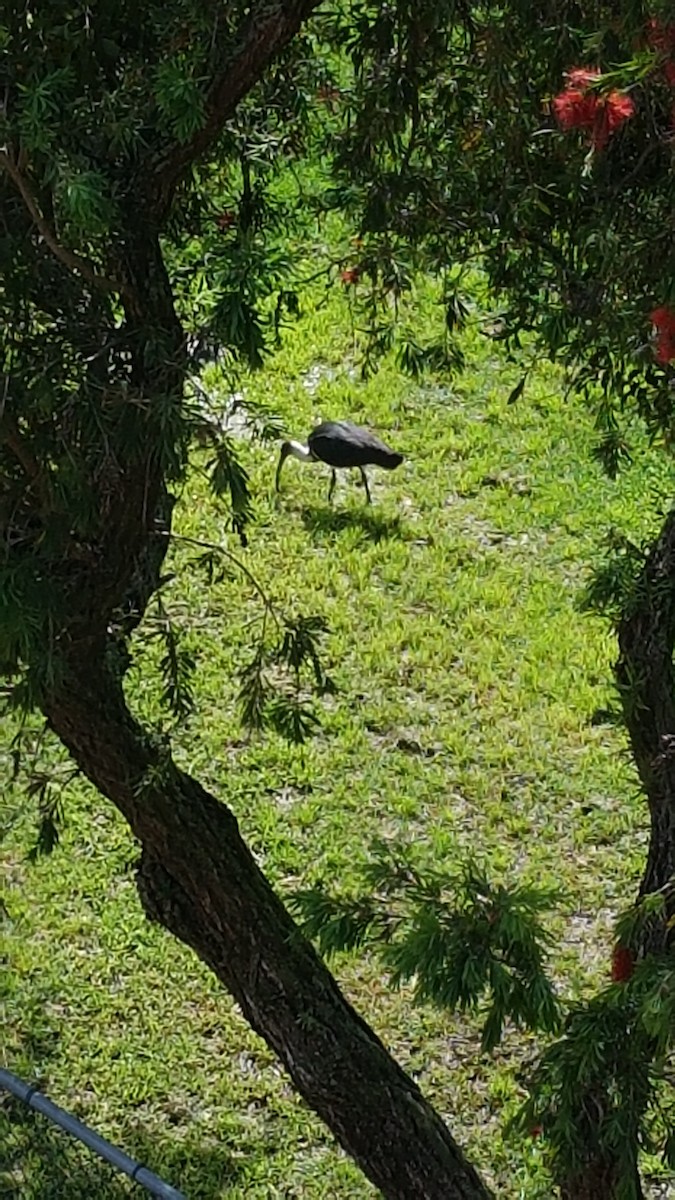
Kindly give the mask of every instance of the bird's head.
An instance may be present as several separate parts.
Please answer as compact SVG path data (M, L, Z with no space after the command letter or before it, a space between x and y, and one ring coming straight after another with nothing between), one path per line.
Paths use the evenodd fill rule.
M280 476L284 461L290 455L303 462L311 461L314 457L313 453L308 446L296 441L290 440L282 443L280 452L280 456L276 474L276 490L279 491Z

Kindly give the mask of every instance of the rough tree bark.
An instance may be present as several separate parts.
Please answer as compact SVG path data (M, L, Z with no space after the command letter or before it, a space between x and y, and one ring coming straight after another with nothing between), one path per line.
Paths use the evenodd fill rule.
M71 641L66 662L67 678L46 698L44 707L49 723L92 783L120 809L143 848L137 884L146 913L197 952L236 999L250 1024L280 1057L298 1090L385 1197L401 1200L488 1200L489 1192L432 1107L342 995L336 983L262 875L240 835L234 815L191 778L177 769L168 755L145 735L126 707L119 678L91 656L91 638L80 645Z
M560 1200L617 1200L621 1195L621 1186L626 1182L614 1161L608 1157L600 1157L590 1162L576 1175L560 1182ZM643 1194L637 1173L634 1179L634 1200L641 1200Z

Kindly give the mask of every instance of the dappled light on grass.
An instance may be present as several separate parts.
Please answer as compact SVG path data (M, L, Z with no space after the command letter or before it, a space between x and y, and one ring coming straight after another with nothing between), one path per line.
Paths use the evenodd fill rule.
M241 451L254 496L247 548L241 547L198 469L178 502L164 603L196 668L192 683L196 707L170 729L179 763L231 806L258 861L283 897L327 879L348 892L356 886L375 838L420 846L447 872L469 852L485 861L496 884L557 888L565 895L562 908L550 920L554 983L581 997L607 975L613 917L636 886L647 828L620 725L598 724L595 714L615 708L609 673L617 650L600 619L579 612L579 595L611 525L637 543L651 531L644 491L663 492L666 475L643 448L617 487L587 457L593 425L583 407L564 397L558 373L539 367L517 405L506 403L523 370L474 330L466 332L467 373L411 385L389 361L365 384L357 381L347 301L341 294L291 328L269 370L245 379L246 397L279 414L286 429L308 430L327 413L365 424L406 449L406 465L375 484L371 508L353 478L341 481L332 507L325 500L329 480L319 471L286 476L281 498L272 493L278 446L246 441ZM53 858L30 867L25 856L35 836L32 815L16 819L2 846L8 917L0 929L10 968L5 1000L7 1065L25 1077L37 1072L50 1095L182 1188L194 1200L265 1200L279 1193L308 1200L363 1200L372 1190L311 1113L212 976L187 950L144 920L133 884L137 847L122 821L78 780L63 797L65 825ZM414 1004L410 983L393 993L375 956L356 952L339 955L334 968L350 999L443 1112L451 1095L467 1148L506 1200L551 1196L535 1144L512 1146L502 1136L504 1121L522 1101L521 1067L535 1054L533 1039L511 1031L494 1059L480 1057L481 1021ZM239 720L241 672L251 660L264 606L253 581L220 557L210 586L191 539L232 550L282 615L322 619L321 661L335 688L315 697L316 724L299 750L274 731L244 734ZM149 725L162 723L162 640L136 638L127 686L131 708ZM331 368L311 395L300 382L318 361ZM38 1180L21 1200L42 1200Z

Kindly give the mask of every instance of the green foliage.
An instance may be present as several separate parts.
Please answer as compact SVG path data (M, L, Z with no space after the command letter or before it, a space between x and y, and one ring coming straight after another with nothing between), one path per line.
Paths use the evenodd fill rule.
M531 1084L532 1096L518 1117L519 1124L525 1131L540 1126L546 1139L558 1178L573 1178L582 1171L584 1165L606 1154L618 1164L622 1190L620 1200L637 1200L635 1190L640 1118L648 1103L653 1084L647 1040L636 1018L635 1006L625 988L612 988L585 1004L576 1007L567 1018L564 1037L546 1050L539 1061Z
M556 1179L575 1179L587 1163L599 1160L618 1164L619 1200L638 1200L638 1153L641 1148L669 1163L671 1153L672 1097L664 1086L675 1041L675 955L672 946L659 954L648 954L636 963L631 946L638 946L648 927L665 915L672 905L673 883L655 893L643 896L617 919L612 983L587 1002L574 1004L566 1018L563 1036L544 1051L529 1081L530 1095L514 1119L513 1126L527 1132L536 1129L543 1136Z
M63 823L63 809L60 793L54 788L51 778L38 775L33 775L26 788L28 798L35 799L38 816L38 825L35 843L28 852L28 860L33 863L40 857L50 855L58 845L60 838L60 828Z
M154 96L162 119L160 127L162 131L174 135L181 144L188 141L202 125L204 120L204 100L198 81L191 76L191 65L187 55L179 55L174 58L164 61L157 66L154 77Z
M86 238L107 233L118 216L107 190L105 176L98 170L74 171L70 168L65 174L62 180L57 181L55 190L64 223L75 239L82 236Z
M211 487L215 495L221 497L228 493L230 501L233 528L238 535L242 545L246 545L246 527L252 516L252 506L248 474L234 448L232 440L221 436L216 445L213 458L208 465Z
M264 727L266 709L271 689L271 685L266 674L266 667L268 663L268 655L263 644L259 643L251 659L240 671L240 687L239 698L242 720L245 726L252 730L260 730Z
M323 885L299 892L292 900L307 932L316 939L325 954L362 946L375 949L394 986L413 981L415 1000L462 1012L481 1003L486 1007L481 1042L485 1053L499 1045L507 1019L521 1027L550 1031L557 1029L560 1017L559 1003L543 969L549 938L539 918L551 908L555 896L550 890L496 885L472 862L450 873L442 873L425 863L408 847L379 845L361 872L363 889L354 894L328 893Z
M645 551L635 544L618 530L611 530L606 537L604 555L593 569L592 575L579 601L581 610L600 613L616 622L631 610L635 602L638 581L645 562Z
M641 5L516 5L471 7L451 1L342 4L321 12L246 95L198 164L186 148L208 121L205 97L238 48L250 5L112 3L103 7L9 4L1 37L5 59L0 220L0 351L3 369L0 439L0 661L14 707L34 707L57 678L72 613L79 603L119 640L121 595L109 596L102 562L134 575L125 533L127 514L145 508L149 478L184 486L195 422L184 374L207 356L227 355L230 374L260 368L302 306L299 263L311 256L313 275L350 262L349 311L364 379L395 349L400 366L416 380L433 371L453 376L466 364L460 334L476 314L460 287L478 257L499 313L494 332L518 367L507 400L521 400L529 369L521 350L561 362L595 415L596 456L612 477L641 455L636 416L654 441L673 442L672 365L654 360L648 314L673 300L671 93L659 54L634 48L646 36ZM337 945L372 944L387 930L383 961L396 982L414 979L417 997L460 1010L479 1001L488 1005L482 1044L496 1045L506 1020L552 1030L558 1009L543 972L542 893L525 885L507 889L476 872L428 874L403 861L364 870L369 890L328 901L317 893L315 913ZM568 1033L542 1064L541 1087L556 1114L545 1131L566 1167L590 1149L611 1150L630 1172L653 1091L650 1057L672 1017L668 968L645 962L628 990L571 1015ZM469 610L481 653L445 706L471 711L466 729L446 734L463 782L507 822L511 805L481 792L486 765L509 781L518 747L509 737L497 755L494 729L475 731L485 698L521 650L510 644L500 663L483 657L493 609L521 604L512 580L455 585L439 597L437 578L452 560L459 575L488 546L530 535L512 513L513 530L494 529L486 506L481 527L451 540L451 557L435 560L434 539L448 548L437 484L460 451L437 431L429 450L434 492L405 499L411 524L434 516L433 528L403 547L414 559L420 543L433 565L414 629L393 642L397 662L416 657L428 612L452 622ZM311 692L331 690L318 652L327 618L282 618L263 592L263 627L241 681L240 707L251 728L270 724L295 743L306 743L318 725ZM577 133L559 131L548 109L571 65L611 66L598 86L630 87L636 114L599 150ZM383 551L405 526L386 519L344 523L305 511L305 535L362 540L346 563L351 587L367 569L385 592L403 569ZM253 520L248 457L223 430L211 439L210 490L228 499L233 529L244 543ZM618 543L588 591L587 603L616 619L633 603L646 528ZM163 702L183 721L192 705L194 656L167 618L159 640L157 681ZM452 513L483 487L521 486L494 474L495 445L507 415L487 400L479 416L490 428L481 474L460 479ZM439 728L445 718L434 704L438 662L457 662L454 645L419 662L421 707ZM168 746L148 733L152 765L137 785L140 793L172 783ZM36 773L42 850L57 837L57 792ZM425 272L437 279L435 307L422 336L412 319ZM549 693L550 628L527 681L540 703ZM185 166L151 211L152 181L179 148ZM202 559L213 596L231 581L208 548ZM329 607L323 568L309 595ZM402 681L394 668L380 680L383 697ZM365 607L355 614L342 642L367 623ZM566 522L553 500L542 521ZM597 853L592 805L585 835ZM594 1121L598 1080L607 1109ZM455 433L455 394L443 417ZM409 398L398 396L396 412L410 418ZM508 721L519 683L509 677ZM194 337L186 354L181 325ZM570 581L562 573L555 604ZM395 746L418 745L402 733Z
M351 215L361 241L357 263L371 272L372 289L357 288L358 309L368 323L374 347L383 342L377 325L393 299L399 305L420 266L441 278L478 253L489 278L493 302L500 305L506 345L517 348L523 336L570 369L572 382L598 413L598 457L612 475L628 460L627 420L637 412L654 436L669 432L673 418L669 368L656 363L649 342L649 312L672 299L673 253L669 231L672 161L669 151L670 91L663 74L663 57L648 51L647 13L640 6L594 3L581 10L572 2L552 7L546 20L533 5L510 5L507 28L498 5L467 9L459 4L398 4L384 12L375 4L343 9L325 21L329 36L346 51L351 73L342 88L351 118L348 125L328 131L327 145L338 181L330 197ZM559 130L549 102L565 88L565 71L586 65L603 69L598 89L629 88L636 114L595 151L576 132ZM424 354L414 344L402 351L402 365L416 372L424 365Z
M667 1165L671 1153L670 1118L661 1110L662 1098L668 1103L662 1084L667 1075L668 1056L675 1043L675 962L671 959L644 960L629 981L611 986L586 1003L574 1006L566 1021L563 1037L545 1050L530 1081L530 1098L515 1119L515 1125L525 1131L536 1128L542 1131L556 1178L573 1178L582 1172L584 1165L598 1159L618 1164L619 1200L637 1200L638 1149L661 1155Z
M668 906L672 901L675 890L675 885L671 883L658 891L644 895L639 897L636 903L619 915L616 924L616 933L619 943L626 945L638 944L647 927L655 918L667 916Z
M602 621L578 613L574 598L608 525L623 529L640 546L653 529L646 492L670 496L669 470L636 433L634 461L616 488L587 459L594 424L581 404L564 396L559 373L537 363L521 404L505 404L524 367L505 359L502 345L483 336L482 280L476 276L472 315L461 338L469 368L457 383L427 378L419 388L403 378L390 357L365 385L354 379L363 340L353 332L347 290L318 281L269 369L244 377L245 404L276 413L291 437L306 432L318 413L343 415L372 426L406 451L406 465L391 474L373 472L371 511L350 478L340 479L333 508L326 506L327 481L320 465L289 471L281 500L272 498L276 449L256 439L237 441L256 501L249 549L240 556L279 613L321 614L328 626L319 654L338 689L315 703L323 724L298 752L278 736L241 738L237 672L261 625L261 594L231 558L225 518L201 468L211 453L198 451L176 509L162 598L180 643L196 653L193 715L169 727L177 762L230 804L252 849L282 897L321 878L352 896L364 892L360 868L374 839L416 842L443 875L473 855L506 887L558 885L569 900L544 920L553 935L547 972L576 997L605 983L608 964L606 916L637 886L643 858L644 812L627 762L623 730L591 719L607 699L607 677L616 651ZM24 859L35 840L35 810L5 787L0 797L1 863L0 952L10 964L0 983L6 1064L27 1078L40 1077L47 1093L193 1197L227 1190L234 1200L266 1200L281 1189L314 1200L363 1200L369 1186L276 1068L273 1057L195 956L145 920L133 886L138 846L121 820L80 777L62 794L65 820L57 853L29 868ZM540 1139L505 1140L502 1123L521 1101L523 1072L538 1052L539 1039L513 1028L487 1061L480 1053L481 1018L411 1001L411 986L389 989L375 948L342 955L336 967L341 986L442 1112L451 1102L466 1150L505 1200L549 1200L553 1190ZM152 607L132 640L125 690L134 713L151 728L165 724L159 661L164 652ZM41 1141L23 1159L25 1200L41 1200L52 1180ZM226 364L207 368L204 381L215 406L235 389ZM430 283L420 295L422 328L434 323L436 290ZM10 777L12 724L4 721L0 765ZM50 772L56 749L48 743L38 768ZM9 1146L13 1134L2 1111L0 1141ZM303 668L306 691L316 686L309 662ZM269 615L268 644L283 636Z
M164 652L159 664L162 681L162 704L178 720L185 720L192 712L194 707L193 680L196 663L194 652L187 646L181 643L180 635L160 604L159 624L154 633L161 643Z
M272 609L276 637L270 642L265 636L268 623L264 622L261 637L251 658L240 671L239 705L243 724L249 729L259 731L269 725L290 743L301 746L319 726L319 718L312 706L305 682L307 671L311 672L315 689L319 695L331 690L333 685L323 666L319 651L321 640L328 632L325 620L317 616L277 619Z

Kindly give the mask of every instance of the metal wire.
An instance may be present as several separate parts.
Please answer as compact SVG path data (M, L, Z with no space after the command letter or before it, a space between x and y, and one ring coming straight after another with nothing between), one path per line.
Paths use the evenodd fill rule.
M27 1112L16 1105L10 1115L11 1136L3 1145L0 1163L0 1191L3 1197L14 1200L33 1194L43 1200L105 1195L112 1198L134 1196L142 1189L161 1200L187 1200L184 1195L39 1092L36 1086L28 1084L7 1070L0 1069L0 1087L33 1112ZM79 1153L72 1138L99 1156L94 1160ZM40 1179L37 1189L32 1184L36 1173Z

